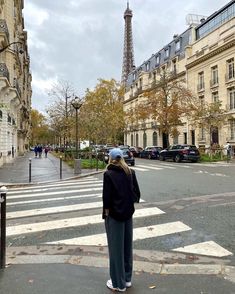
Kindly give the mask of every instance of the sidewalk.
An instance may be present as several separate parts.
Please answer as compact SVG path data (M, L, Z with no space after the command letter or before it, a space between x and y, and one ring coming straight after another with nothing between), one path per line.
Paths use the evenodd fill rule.
M49 153L46 159L43 155L42 158L35 158L34 152L27 152L24 156L18 157L11 163L6 164L0 168L0 185L15 184L29 184L29 158L31 158L31 183L33 184L48 181L55 181L60 180L60 159L55 157ZM79 177L92 174L97 173L95 169L92 170L82 169L82 173L79 175L75 175L73 169L63 162L62 165L62 180L75 177Z
M40 246L33 248L8 248L8 254L7 261L9 264L5 270L0 270L0 285L1 293L12 294L82 294L86 293L91 294L106 294L113 293L106 286L106 282L109 278L108 259L107 248L93 247L51 246ZM136 250L134 252L134 268L132 282L133 286L126 293L133 294L158 293L159 294L235 294L235 268L225 264L221 261L205 257L200 257L197 259L191 260L184 254Z

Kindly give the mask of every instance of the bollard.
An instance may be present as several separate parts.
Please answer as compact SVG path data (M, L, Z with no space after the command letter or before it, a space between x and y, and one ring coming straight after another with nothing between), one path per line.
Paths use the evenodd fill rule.
M6 260L6 198L7 188L4 186L3 185L0 189L0 194L1 212L1 226L0 249L1 247L0 256L0 268L3 269L5 268Z
M31 162L31 158L29 158L29 183L31 183L31 170L32 166Z
M62 179L62 156L60 156L60 179Z
M96 171L98 171L98 161L99 161L98 157L98 153L96 153Z

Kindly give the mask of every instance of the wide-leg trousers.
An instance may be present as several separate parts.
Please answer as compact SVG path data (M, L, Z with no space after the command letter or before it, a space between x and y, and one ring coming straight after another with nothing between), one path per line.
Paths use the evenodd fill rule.
M107 236L109 252L109 256L110 276L114 288L118 288L122 289L126 287L126 282L130 282L132 277L133 261L133 250L132 246L133 240L133 223L132 218L125 221L118 221L109 216L105 220L105 224Z

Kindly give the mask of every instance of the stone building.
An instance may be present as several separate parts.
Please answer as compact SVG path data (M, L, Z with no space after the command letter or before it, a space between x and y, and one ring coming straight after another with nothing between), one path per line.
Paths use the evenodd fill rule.
M173 40L130 73L126 85L126 90L124 100L124 111L132 108L141 101L143 94L146 90L151 88L158 79L162 69L174 73L176 79L184 78L186 83L185 86L190 89L192 93L204 101L213 102L220 100L223 108L232 115L222 127L213 129L213 133L209 134L205 129L196 127L194 124L190 123L190 118L184 120L183 125L178 126L179 136L170 139L170 143L182 144L186 143L209 147L211 143L217 143L224 146L228 140L235 147L235 76L234 69L235 47L235 1L233 0L207 18L201 16L195 23L195 16L191 16L188 29L180 35L174 35ZM166 142L164 135L158 127L158 122L148 119L143 123L129 124L126 130L124 139L125 144L143 147L155 145L166 147Z
M0 166L5 163L12 161L15 156L23 154L29 147L30 125L31 93L32 95L31 86L30 59L29 57L27 43L27 33L24 29L24 20L22 12L24 5L24 0L1 0L0 3Z

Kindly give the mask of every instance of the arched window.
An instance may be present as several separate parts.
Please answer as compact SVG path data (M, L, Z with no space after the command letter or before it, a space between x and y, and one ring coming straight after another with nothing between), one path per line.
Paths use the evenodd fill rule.
M153 134L153 146L157 146L158 145L158 141L157 132L154 131Z
M143 135L143 147L144 149L147 145L147 136L145 132Z
M139 137L137 133L136 136L136 147L139 147Z
M134 137L132 133L131 136L131 146L132 146L135 144L133 143L134 139L133 141Z

